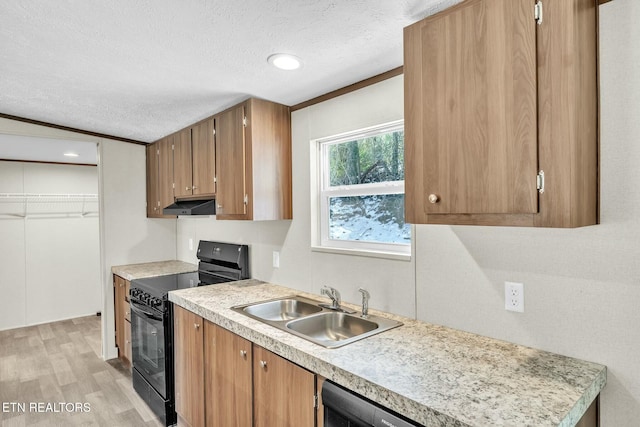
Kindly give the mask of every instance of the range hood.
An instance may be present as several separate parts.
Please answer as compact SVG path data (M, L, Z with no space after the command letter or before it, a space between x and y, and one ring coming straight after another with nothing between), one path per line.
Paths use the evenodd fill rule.
M210 200L178 200L171 205L164 208L163 211L163 215L215 215L215 199Z

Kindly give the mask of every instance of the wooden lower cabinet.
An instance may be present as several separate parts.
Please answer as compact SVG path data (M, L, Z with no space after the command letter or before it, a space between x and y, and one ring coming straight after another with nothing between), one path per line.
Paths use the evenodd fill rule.
M175 386L175 404L178 417L178 424L193 427L201 427L205 426L204 389L204 369L203 350L204 338L202 317L195 314L178 306L174 305L174 354Z
M321 416L316 410L316 375L309 371L255 344L180 307L174 305L174 344L176 409L179 426L198 427L202 426L213 427L273 427L315 427Z
M131 330L131 324L129 320L125 320L124 325L124 357L128 362L131 366L132 358L132 353Z
M252 425L252 401L253 397L252 382L252 343L233 333L210 322L205 321L205 342L204 346L205 362L205 388L206 426L211 427L225 427L232 426L243 427Z
M130 366L132 353L131 348L131 335L130 312L129 297L130 281L127 280L117 275L113 275L114 291L114 308L116 345L118 348L118 355L121 360Z
M316 409L315 394L315 374L310 372L263 348L253 344L253 358L254 394L253 404L254 412L254 427L287 426L291 427L306 426L315 427Z

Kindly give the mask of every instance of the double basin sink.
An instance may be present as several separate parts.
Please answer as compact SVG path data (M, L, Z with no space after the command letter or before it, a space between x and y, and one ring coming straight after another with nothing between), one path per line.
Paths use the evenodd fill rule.
M320 302L301 296L292 296L233 307L233 310L287 332L328 348L336 348L401 325L398 321L372 315L363 316L346 312L346 310L335 310L324 307Z

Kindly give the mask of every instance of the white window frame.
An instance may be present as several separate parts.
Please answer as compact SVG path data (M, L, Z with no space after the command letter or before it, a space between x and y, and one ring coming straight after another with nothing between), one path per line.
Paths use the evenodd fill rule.
M329 239L329 199L335 197L342 197L396 194L404 194L404 181L389 181L381 183L375 183L341 186L330 186L328 149L332 145L337 144L401 130L404 131L404 119L392 122L341 134L312 141L315 146L317 176L316 187L318 197L315 215L317 224L317 232L312 245L312 249L325 252L352 253L350 254L409 260L411 253L412 243L405 244L335 239ZM412 237L415 231L412 226Z

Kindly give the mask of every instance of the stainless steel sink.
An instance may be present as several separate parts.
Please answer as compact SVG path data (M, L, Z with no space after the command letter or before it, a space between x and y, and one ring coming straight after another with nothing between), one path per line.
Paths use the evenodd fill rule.
M322 311L322 308L317 305L306 302L294 297L260 303L244 307L244 312L256 318L272 321L283 321L290 320Z
M336 348L387 330L402 325L401 322L377 316L371 315L365 317L336 311L320 306L320 302L299 296L288 297L233 307L233 310L320 345L329 348Z
M317 315L303 318L289 322L286 325L287 329L304 338L321 345L331 348L346 344L353 341L358 338L363 338L379 328L379 324L375 322L351 315L339 312L328 312Z

